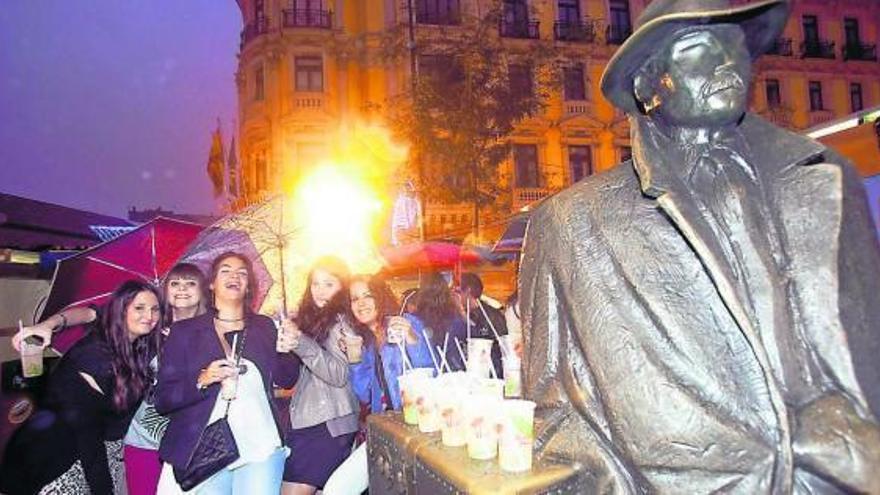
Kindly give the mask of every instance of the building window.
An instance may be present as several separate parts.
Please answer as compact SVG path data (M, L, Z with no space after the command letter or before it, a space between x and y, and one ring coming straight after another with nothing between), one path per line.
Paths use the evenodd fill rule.
M859 83L850 83L850 99L852 112L857 112L863 110L862 85Z
M779 79L767 79L765 83L766 100L768 108L777 108L782 106Z
M323 69L322 58L319 56L297 56L295 59L295 87L296 91L309 92L323 92Z
M802 18L802 24L805 44L809 47L813 47L818 46L819 42L818 20L816 16L812 15L804 15Z
M621 162L629 160L632 158L632 148L629 146L621 146L619 150L620 158Z
M810 111L820 111L824 109L822 94L822 86L821 82L817 81L809 81L809 95Z
M620 44L631 34L632 30L630 15L629 0L609 0L609 10L610 20L606 36L608 44Z
M538 166L537 149L537 145L526 145L518 144L513 147L514 161L515 187L520 188L538 188L540 183Z
M566 23L577 23L581 21L580 14L579 0L558 0L559 21Z
M509 84L512 96L519 98L525 98L530 97L533 93L533 89L532 72L530 67L526 65L514 65L508 66Z
M460 23L459 0L418 0L416 4L416 21L421 24L440 25L456 25Z
M262 64L255 69L254 78L254 100L259 101L264 100L265 96L265 80L264 69Z
M426 54L418 56L418 66L419 76L439 84L449 84L461 81L464 77L464 73L460 64L451 55L440 55Z
M856 47L861 45L861 40L859 30L859 24L857 19L853 18L844 18L844 31L845 43L847 47Z
M583 65L579 64L571 67L566 67L563 74L564 80L564 97L566 101L579 100L586 100L586 89Z
M591 149L589 146L568 146L569 164L572 183L580 181L583 178L592 174Z

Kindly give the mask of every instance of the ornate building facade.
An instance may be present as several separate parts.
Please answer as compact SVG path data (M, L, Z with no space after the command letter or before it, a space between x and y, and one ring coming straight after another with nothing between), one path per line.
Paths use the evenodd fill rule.
M333 143L329 142L337 126L365 117L375 117L373 107L403 98L415 68L430 57L431 40L453 35L467 16L480 16L492 0L237 0L243 17L237 81L239 104L239 144L243 171L244 201L252 201L279 189L283 183L320 158ZM515 145L504 172L512 188L512 212L561 189L586 176L609 168L629 157L629 129L625 118L600 96L599 79L610 56L632 31L632 23L649 0L500 0L502 13L497 34L509 46L527 50L531 43L550 43L564 71L543 115L526 120L509 139ZM876 48L880 18L880 3L875 0L792 0L793 13L773 52L760 59L755 70L752 109L783 126L799 131L880 103L880 70ZM472 207L428 204L425 213L427 237L463 237L470 229ZM419 46L420 53L392 61L382 56L389 38L397 35L406 46Z

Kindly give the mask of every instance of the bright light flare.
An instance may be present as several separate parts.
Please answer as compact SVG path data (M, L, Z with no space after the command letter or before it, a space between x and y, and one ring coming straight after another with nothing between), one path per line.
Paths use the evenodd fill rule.
M294 205L299 224L304 226L305 247L309 258L330 254L336 255L346 260L354 271L375 272L381 265L375 255L374 232L383 204L376 192L340 167L325 165L317 168L303 179L296 189Z

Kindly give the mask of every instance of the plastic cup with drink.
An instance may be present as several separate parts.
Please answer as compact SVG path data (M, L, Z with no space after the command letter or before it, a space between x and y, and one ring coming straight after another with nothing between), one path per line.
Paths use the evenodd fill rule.
M532 466L532 452L534 440L534 416L535 402L523 400L504 400L501 406L501 413L499 441L499 466L504 470L510 472L520 472L529 470Z
M238 363L228 356L227 357L227 366L233 371L232 375L225 378L221 381L221 386L220 395L222 400L230 401L235 399L237 396L237 388L239 376L239 372ZM233 334L233 340L231 348L231 355L235 357L238 344L238 333Z
M480 460L488 460L496 457L497 453L498 438L497 434L498 410L501 403L500 399L490 395L473 394L468 397L464 407L465 417L465 437L467 444L467 451L470 458Z
M467 342L467 372L475 376L489 378L491 375L492 362L491 358L492 340L479 338L470 338Z
M433 433L441 430L442 423L441 418L441 414L438 403L439 396L444 392L441 388L436 378L428 378L417 382L414 388L416 406L418 413L418 426L420 431L424 433Z
M38 335L30 335L21 339L20 346L20 353L22 368L22 373L24 378L31 378L40 376L44 373L43 356L43 352L45 343L42 337ZM19 320L19 330L23 332L23 326L21 320Z
M350 364L360 363L362 361L363 347L363 338L357 335L346 333L343 334L343 339L345 346L345 352Z
M469 390L467 382L467 376L461 372L454 372L442 375L437 378L439 386L442 390L437 399L437 404L440 412L441 422L441 438L443 445L453 447L466 446L466 428L465 405L469 396Z
M516 355L508 355L502 358L504 374L504 395L507 397L520 397L522 394L521 369L521 361Z
M406 424L417 425L419 416L416 402L418 386L421 382L430 378L433 376L434 370L430 368L415 368L407 371L398 377L404 420Z
M391 316L386 316L384 320L384 328L386 329L387 343L394 345L406 344L406 326L408 322L404 317L393 315Z

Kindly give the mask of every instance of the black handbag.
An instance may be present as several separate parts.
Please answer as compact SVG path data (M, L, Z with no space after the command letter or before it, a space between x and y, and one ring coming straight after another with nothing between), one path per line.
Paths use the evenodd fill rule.
M176 481L184 491L188 491L239 459L239 451L227 419L231 400L227 404L223 417L205 427L200 436L185 468L174 467L173 470ZM235 366L239 366L242 351L244 347L246 330L242 333L242 339L235 352Z

